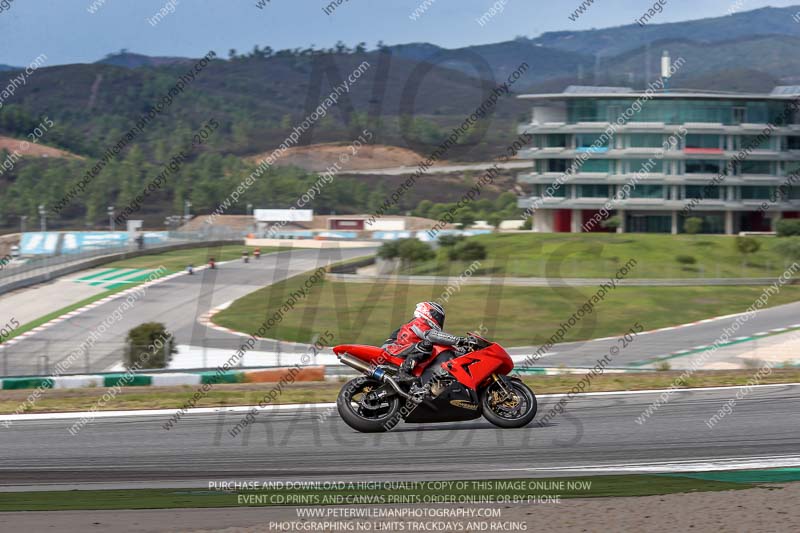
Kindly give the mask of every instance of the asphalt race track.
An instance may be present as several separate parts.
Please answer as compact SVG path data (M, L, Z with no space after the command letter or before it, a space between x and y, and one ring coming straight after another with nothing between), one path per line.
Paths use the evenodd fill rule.
M739 388L678 392L642 425L634 421L661 393L602 393L574 398L567 405L567 412L541 427L537 424L559 398L541 398L536 420L523 430L499 430L482 419L468 423L401 425L386 434L360 434L348 428L328 406L261 412L250 433L232 437L227 433L243 417L244 412L190 413L168 432L160 426L174 413L166 410L155 415L97 417L74 437L67 432L77 415L23 415L7 429L0 428L0 486L5 490L76 488L207 486L209 480L425 480L536 477L571 474L702 469L737 466L763 467L800 465L800 385L778 385L753 388L711 429L704 423L735 395Z
M710 345L722 337L726 328L736 332L729 336L732 340L784 328L800 327L800 301L757 311L753 316L733 328L738 316L730 316L673 329L658 331L639 336L623 350L613 357L610 366L620 367L649 360L655 358ZM612 346L621 347L617 338L564 343L554 345L549 353L538 359L533 366L593 366L598 359L609 353ZM692 357L682 357L670 361L673 368L689 368ZM515 356L534 353L539 346L509 349L510 353ZM643 328L648 329L644 323Z
M143 297L104 333L100 341L90 351L88 364L81 363L75 371L100 372L121 360L125 336L130 329L144 322L155 321L164 323L175 336L176 343L236 350L243 342L243 338L208 328L198 323L197 318L216 306L242 297L263 287L335 262L374 253L372 248L347 249L338 247L327 249L293 249L289 251L263 255L259 261L252 259L246 264L239 260L230 261L213 270L200 270L194 276L184 275L150 286ZM36 374L42 354L48 354L50 368L85 341L89 333L104 321L121 305L123 297L88 310L70 319L51 326L33 336L7 348L9 375ZM271 350L274 346L267 341L256 344L255 350Z
M236 350L242 341L241 337L203 326L197 319L213 307L239 298L262 287L340 260L375 253L373 248L337 249L299 249L263 256L261 260L245 264L238 260L229 262L212 271L203 269L194 276L183 275L151 286L142 299L105 333L76 372L101 372L120 361L125 337L130 328L147 321L162 321L175 335L177 344ZM50 369L86 339L88 333L109 317L122 300L118 299L88 310L66 321L50 326L43 331L6 348L9 375L40 374L41 357L46 354ZM614 355L609 366L621 367L674 353L712 344L736 321L736 317L728 317L674 329L637 336L635 341ZM614 346L620 346L617 339L559 343L531 365L536 366L591 367ZM740 324L732 338L745 337L781 328L800 326L800 302L761 310L748 320ZM508 349L518 362L538 350L538 346ZM592 318L591 314L575 327L583 335L592 336ZM673 368L686 368L691 362L691 357L681 357L670 361ZM273 341L260 341L253 350L271 351L277 348Z

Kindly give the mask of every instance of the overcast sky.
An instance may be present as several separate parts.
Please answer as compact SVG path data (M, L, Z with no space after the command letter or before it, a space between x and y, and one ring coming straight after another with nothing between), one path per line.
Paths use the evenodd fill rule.
M42 53L48 56L48 65L94 61L123 48L148 55L199 57L212 49L225 58L230 48L248 52L256 44L277 49L309 46L328 47L340 39L351 45L363 40L372 48L380 39L388 44L429 42L450 48L508 40L520 35L532 37L547 31L586 29L630 24L653 4L653 0L598 0L574 22L568 18L582 0L344 0L328 15L322 10L331 0L0 0L0 63L21 66ZM745 10L768 6L781 7L798 4L798 0L666 0L666 7L652 22L672 22L727 14L733 5ZM475 21L495 5L501 5L505 8L482 27ZM161 8L174 5L174 12L152 26L149 21ZM430 7L416 20L410 19L414 10L425 5ZM99 6L94 15L88 12L92 4ZM263 9L255 7L258 1L266 3Z

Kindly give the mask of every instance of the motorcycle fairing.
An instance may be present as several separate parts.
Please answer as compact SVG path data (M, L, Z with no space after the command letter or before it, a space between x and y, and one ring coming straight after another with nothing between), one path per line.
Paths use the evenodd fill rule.
M405 416L404 421L408 423L427 423L474 420L483 415L477 393L465 386L457 382L453 382L434 398L418 405L409 413Z
M460 382L472 389L476 390L493 374L507 375L513 368L513 362L507 352L499 344L493 343L486 348L457 357L442 364L444 368Z

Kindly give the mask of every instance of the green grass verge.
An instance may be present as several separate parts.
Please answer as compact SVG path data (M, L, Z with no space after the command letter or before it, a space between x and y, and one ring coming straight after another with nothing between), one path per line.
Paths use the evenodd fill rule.
M323 281L312 287L307 296L270 331L270 337L306 343L316 333L327 330L336 332L336 343L380 344L401 324L409 319L415 302L436 299L446 290L444 285L416 285L389 283L364 284ZM597 291L598 287L563 288L466 285L453 295L447 304L448 313L446 329L456 334L477 329L484 323L493 331L493 340L508 346L539 345L551 336ZM763 287L622 287L609 292L604 300L567 332L564 342L625 334L636 320L647 330L677 325L711 317L744 311L763 293ZM277 302L284 302L292 291L300 290L305 277L299 276L248 294L214 317L216 324L240 331L255 331L266 317L271 316ZM800 300L800 286L786 286L769 300L769 306Z
M0 511L107 510L235 507L239 506L312 505L416 504L428 502L455 503L479 502L483 503L512 502L523 504L541 498L553 498L557 495L560 499L646 496L682 493L741 490L758 486L753 484L656 475L612 475L605 476L479 481L467 481L464 488L458 489L455 482L444 490L426 482L410 483L406 487L390 484L363 488L354 483L337 484L326 490L307 485L311 489L270 489L250 491L221 491L202 489L157 489L27 492L6 492L0 502Z
M619 266L632 258L638 262L628 278L773 277L780 275L790 263L774 250L779 238L767 236L754 237L762 247L745 261L735 248L735 238L730 236L706 235L620 234L558 234L527 233L482 235L471 238L486 246L489 257L473 275L501 275L527 277L607 277L613 275ZM436 275L459 275L470 264L445 260L440 252L440 259L413 266L405 273ZM676 261L678 254L695 257L696 264L684 267Z
M242 253L245 249L249 251L253 261L252 254L255 248L242 245L225 245L214 247L202 247L171 251L159 254L147 255L117 261L103 265L104 268L132 268L155 269L164 266L169 272L183 271L190 263L197 267L207 263L211 256L218 262L241 258ZM279 248L271 247L261 247L262 255L280 250Z
M189 386L168 387L123 387L113 401L101 406L102 410L178 409L184 405L198 387ZM659 372L641 372L621 374L606 374L594 377L586 391L590 392L665 389L673 385L681 374L680 370ZM81 389L51 389L44 392L26 413L84 411L94 407L106 388L85 388ZM256 405L273 386L261 383L239 383L235 384L217 384L197 403L197 407ZM342 386L342 382L299 382L285 385L282 393L274 402L284 404L302 404L335 402L338 393ZM679 387L743 386L752 378L753 370L710 371L696 372ZM538 394L566 393L581 379L581 375L574 374L524 376L522 380ZM0 413L5 414L13 413L28 397L30 390L2 390L0 394ZM774 369L771 374L762 378L761 384L788 383L800 383L800 368L787 369Z

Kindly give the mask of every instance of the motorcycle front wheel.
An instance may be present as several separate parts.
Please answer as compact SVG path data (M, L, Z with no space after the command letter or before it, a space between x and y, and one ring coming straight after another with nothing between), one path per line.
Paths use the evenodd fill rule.
M394 395L379 401L370 401L366 396L383 384L374 379L363 377L359 377L346 383L337 397L337 408L341 417L346 424L357 431L368 433L389 431L401 420L399 412L401 404L399 396Z
M491 423L502 428L522 428L532 421L537 412L537 402L533 391L521 381L513 380L507 380L502 387L500 382L494 381L482 391L481 398L483 416Z

